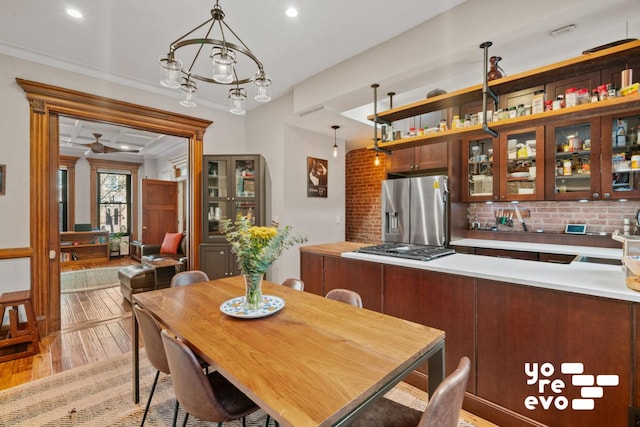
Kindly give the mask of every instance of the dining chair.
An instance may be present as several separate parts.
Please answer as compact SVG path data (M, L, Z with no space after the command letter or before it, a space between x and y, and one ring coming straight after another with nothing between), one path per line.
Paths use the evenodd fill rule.
M156 386L161 372L168 375L170 374L169 366L161 337L161 328L153 317L143 308L134 303L133 309L144 344L146 356L152 366L157 370L149 395L141 424L142 427L145 422ZM178 408L179 404L177 400L174 412L174 425L177 418Z
M186 425L189 415L193 416L203 421L218 422L218 426L222 426L222 422L243 419L243 426L245 426L245 417L259 409L257 405L217 371L206 374L202 371L194 354L188 346L165 330L162 330L161 334L169 366L172 373L171 377L176 397L186 413L182 426Z
M337 288L329 291L325 296L326 298L342 302L361 308L363 307L362 300L360 296L357 292L350 290Z
M296 290L303 291L304 291L304 282L300 279L292 278L288 278L281 284L284 286L289 287Z
M458 427L466 387L470 371L470 359L464 355L461 359L457 368L439 384L432 396L430 396L425 412L421 412L414 409L394 402L385 398L380 399L366 409L349 427Z
M206 273L202 271L198 270L190 270L175 274L172 278L170 285L170 287L175 287L188 285L196 283L204 282L208 282L210 280Z

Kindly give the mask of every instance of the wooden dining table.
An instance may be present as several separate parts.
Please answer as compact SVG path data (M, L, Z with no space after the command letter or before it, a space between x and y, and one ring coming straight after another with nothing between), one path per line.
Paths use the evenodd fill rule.
M244 283L241 275L202 283L135 294L132 301L148 310L166 329L180 338L198 355L235 385L282 426L346 426L365 408L392 388L419 366L428 361L428 389L430 396L444 377L444 353L445 333L440 330L268 282L263 281L263 294L284 299L284 307L265 317L249 319L232 317L219 309L223 303L244 294ZM133 400L139 402L139 350L137 322L133 320Z

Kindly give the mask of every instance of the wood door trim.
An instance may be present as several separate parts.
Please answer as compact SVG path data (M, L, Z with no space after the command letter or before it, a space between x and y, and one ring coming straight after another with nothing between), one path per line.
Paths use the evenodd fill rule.
M57 140L52 143L51 128L56 127L53 135L57 135L58 115L127 126L148 131L184 137L189 139L189 166L188 182L190 198L187 230L189 235L189 268L196 268L199 264L197 249L201 241L200 225L202 220L201 176L204 133L213 121L170 112L37 82L16 78L17 83L25 93L29 104L30 126L30 214L31 286L32 296L41 334L45 336L60 329L59 285L59 261L57 255L50 259L49 251L58 247L51 247L59 239L57 230L51 230L50 217L57 214L57 209L51 201L56 187L50 183L50 173L58 168L58 145Z

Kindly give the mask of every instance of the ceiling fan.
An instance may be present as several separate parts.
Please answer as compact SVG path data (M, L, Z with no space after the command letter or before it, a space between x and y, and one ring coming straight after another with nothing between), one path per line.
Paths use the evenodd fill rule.
M132 150L134 149L124 149L116 148L105 145L98 140L103 135L98 133L93 133L93 136L97 139L93 142L88 144L74 144L79 145L88 146L91 152L98 154L117 153L121 152L130 153L138 153L139 151L138 149Z

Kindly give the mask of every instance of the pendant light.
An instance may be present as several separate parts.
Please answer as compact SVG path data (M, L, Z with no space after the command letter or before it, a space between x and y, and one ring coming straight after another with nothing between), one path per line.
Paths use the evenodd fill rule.
M241 86L252 82L255 87L255 100L259 102L267 102L271 100L271 88L272 82L264 70L263 64L225 21L225 14L219 4L220 0L216 0L206 21L192 29L178 39L169 44L168 54L160 59L160 64L164 71L164 75L161 84L165 87L184 91L180 104L187 107L196 107L195 99L198 88L194 80L217 85L231 85L236 87L229 91L229 102L232 114L246 114L245 102L247 93ZM184 61L177 57L182 56Z
M331 127L334 131L334 138L333 153L333 157L336 158L337 158L338 154L337 137L337 129L339 129L341 127L337 125L332 125Z

